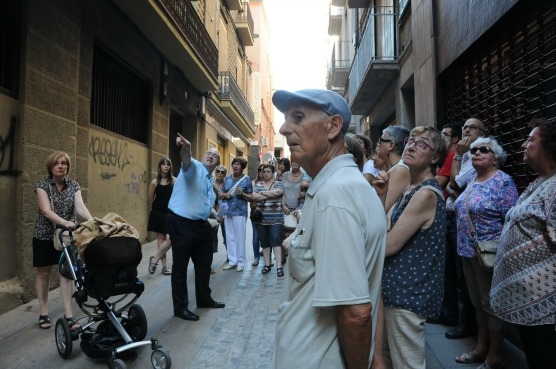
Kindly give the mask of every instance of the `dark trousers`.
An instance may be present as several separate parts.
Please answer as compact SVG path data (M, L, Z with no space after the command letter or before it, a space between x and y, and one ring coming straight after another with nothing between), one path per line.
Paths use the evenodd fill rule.
M549 325L529 326L518 326L529 369L556 369L556 328L554 324Z
M168 213L167 220L168 232L172 242L172 252L173 260L171 281L174 312L181 311L188 307L189 301L187 283L187 271L190 258L194 264L195 276L195 292L197 304L202 304L208 302L211 298L211 290L209 286L213 256L213 247L214 235L212 227L208 221L187 219L172 213Z
M461 258L457 253L457 231L455 215L453 212L447 212L447 219L446 247L445 260L444 289L444 294L442 310L442 315L451 320L458 321L459 316L461 325L472 329L476 329L476 321L475 310L471 302L468 291L463 270ZM459 314L459 309L458 300L462 305L461 314Z

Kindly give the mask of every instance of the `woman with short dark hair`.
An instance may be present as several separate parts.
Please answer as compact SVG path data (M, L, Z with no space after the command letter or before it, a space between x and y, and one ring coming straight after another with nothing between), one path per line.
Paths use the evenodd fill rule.
M556 266L556 125L544 119L536 119L529 122L532 130L522 146L524 150L524 162L540 175L530 184L507 214L506 221L500 237L500 243L495 264L490 293L491 306L497 316L518 326L529 369L556 369L556 281L554 277Z

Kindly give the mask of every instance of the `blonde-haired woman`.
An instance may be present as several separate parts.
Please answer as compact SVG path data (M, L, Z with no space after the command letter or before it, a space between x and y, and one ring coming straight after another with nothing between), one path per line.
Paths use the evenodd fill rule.
M52 326L48 313L48 297L50 277L52 266L58 264L62 253L56 250L53 243L54 227L72 230L76 228L77 223L76 214L86 221L92 218L83 201L79 184L74 180L67 178L71 165L70 157L65 151L55 151L46 158L46 166L48 177L39 181L36 188L37 199L39 208L32 242L33 250L33 265L36 269L36 291L40 310L39 327L46 330ZM72 301L73 281L60 275L60 290L63 302L64 316L72 328L75 324L72 312Z

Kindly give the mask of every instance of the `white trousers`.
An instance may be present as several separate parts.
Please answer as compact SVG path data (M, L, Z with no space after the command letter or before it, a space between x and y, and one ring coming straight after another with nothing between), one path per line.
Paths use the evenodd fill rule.
M384 312L386 339L384 343L384 360L386 368L403 369L426 369L425 352L425 318L410 311L402 309L389 307L385 307Z
M246 250L245 244L246 238L246 226L247 216L230 216L226 215L224 221L226 236L226 245L228 258L230 265L245 266Z

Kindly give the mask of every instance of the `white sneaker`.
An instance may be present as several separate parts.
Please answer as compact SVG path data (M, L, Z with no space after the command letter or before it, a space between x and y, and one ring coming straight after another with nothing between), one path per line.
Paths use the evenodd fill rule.
M243 272L244 270L244 266L238 266L237 268L237 272Z
M236 265L229 264L227 265L222 269L225 270L229 270L233 269L237 267Z

